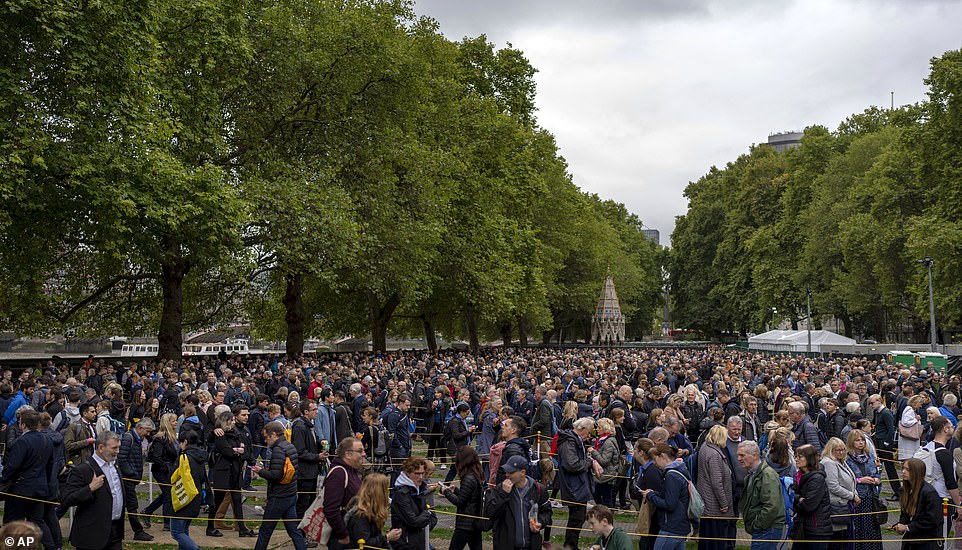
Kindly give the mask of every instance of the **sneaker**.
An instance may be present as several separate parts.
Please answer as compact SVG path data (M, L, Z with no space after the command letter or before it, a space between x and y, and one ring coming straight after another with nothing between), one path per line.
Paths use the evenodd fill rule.
M206 535L212 537L224 537L223 533L216 529L214 529L208 528L206 531Z
M446 470L447 468L447 466L442 464L440 467L441 470Z
M264 508L258 505L253 506L253 510L257 513L262 516L264 515Z
M143 531L141 531L134 534L134 540L139 541L143 541L147 542L155 540L153 536Z
M257 489L250 485L246 486L241 489L246 492L257 492Z
M559 509L564 507L564 505L556 500L551 500L550 503L551 507L555 509Z

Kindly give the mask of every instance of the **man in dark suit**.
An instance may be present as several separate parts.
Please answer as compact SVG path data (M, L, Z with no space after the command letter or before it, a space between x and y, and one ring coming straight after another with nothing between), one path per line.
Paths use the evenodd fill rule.
M888 500L897 501L901 494L901 486L897 467L897 453L898 449L895 417L890 409L884 406L883 397L877 393L868 398L869 406L875 415L875 424L874 441L878 456L884 466L894 493Z
M19 414L19 427L22 432L10 448L7 454L5 466L0 477L0 487L10 486L4 491L17 496L8 496L3 515L4 524L15 520L28 520L38 525L42 531L44 548L53 548L52 535L44 520L44 500L53 500L57 496L50 494L50 479L58 474L54 470L52 441L39 431L40 421L40 413L33 410L25 410Z
M71 543L79 550L121 550L124 536L124 491L116 462L121 443L120 435L106 430L97 434L95 453L88 461L78 465L69 473L64 490L63 503L66 507L77 506L70 536Z

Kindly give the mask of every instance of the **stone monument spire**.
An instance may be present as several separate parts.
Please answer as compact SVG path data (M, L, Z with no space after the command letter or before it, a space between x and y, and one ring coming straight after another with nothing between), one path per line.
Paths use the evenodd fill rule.
M591 339L592 343L609 345L615 343L619 344L625 341L625 318L621 311L613 280L609 269L599 300L592 318L592 326Z

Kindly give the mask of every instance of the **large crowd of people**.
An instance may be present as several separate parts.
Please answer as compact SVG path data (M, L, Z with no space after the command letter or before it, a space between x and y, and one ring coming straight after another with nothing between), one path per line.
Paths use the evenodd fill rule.
M76 548L121 548L128 523L136 541L152 541L151 524L169 531L181 550L200 548L190 536L191 522L201 517L207 536L220 537L227 528L256 539L254 549L266 549L279 523L298 550L322 543L332 550L369 546L402 550L428 548L443 503L456 508L450 550L479 550L488 536L496 549L538 550L563 537L563 548L664 550L681 548L692 538L704 550L733 550L739 537L735 522L741 519L754 549L774 549L786 538L800 548L881 550L882 527L892 527L911 549L937 548L947 532L941 502L962 505L957 473L962 473L962 431L959 426L960 380L925 365L909 367L880 359L771 356L723 349L602 349L494 348L475 354L454 351L332 354L294 360L261 356L193 358L176 361L87 361L80 369L54 364L0 376L4 453L0 475L4 525L38 528L43 549L62 548L61 517L75 509L69 540ZM266 502L257 517L245 517L244 497L261 492L266 483ZM153 502L141 502L137 492L148 472L161 490ZM614 523L628 513L638 523L628 532ZM567 521L553 521L559 508L567 508Z

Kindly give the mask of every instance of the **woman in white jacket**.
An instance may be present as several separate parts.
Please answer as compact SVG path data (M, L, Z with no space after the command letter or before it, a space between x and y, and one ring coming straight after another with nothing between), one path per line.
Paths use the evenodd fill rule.
M920 442L919 438L913 439L901 435L903 430L913 430L920 435L922 431L921 419L919 419L916 411L925 404L926 398L924 394L918 394L909 399L908 403L903 412L899 421L898 450L898 460L903 461L913 457L915 453L920 447Z
M829 550L843 550L850 539L850 531L853 525L853 508L862 501L857 493L856 478L850 467L846 464L847 452L846 445L841 439L833 437L826 443L820 463L826 475L826 481L830 495L833 530L832 538L829 544Z

